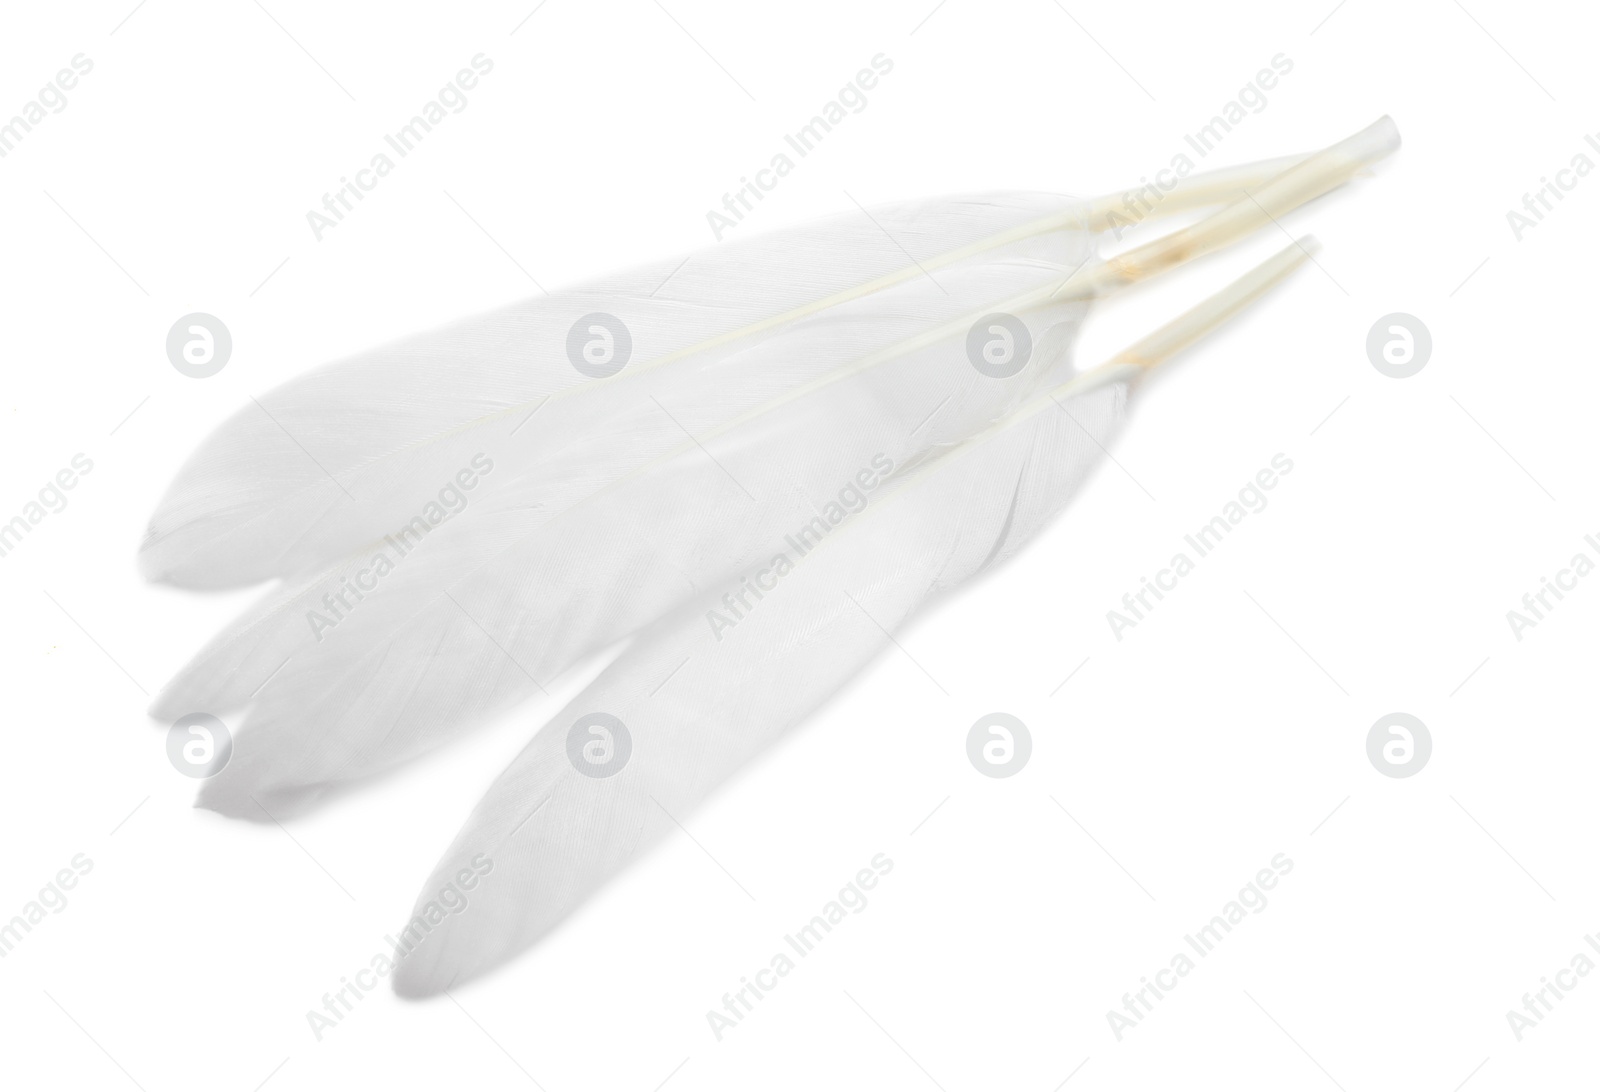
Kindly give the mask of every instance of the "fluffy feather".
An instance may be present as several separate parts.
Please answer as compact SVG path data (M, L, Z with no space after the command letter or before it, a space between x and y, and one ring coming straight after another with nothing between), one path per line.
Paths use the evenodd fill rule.
M282 574L287 581L211 644L155 703L158 715L250 705L230 766L202 788L202 804L251 818L304 803L328 786L389 767L527 695L585 653L643 628L644 635L547 726L493 786L437 869L430 893L484 858L495 863L465 913L435 924L424 895L399 961L398 991L425 995L481 973L532 942L744 761L839 688L925 600L1009 556L1067 502L1121 424L1131 378L1261 290L1307 252L1285 253L1209 309L1138 344L1113 365L1067 382L1072 336L1090 299L1221 247L1341 183L1398 143L1387 120L1274 176L1199 223L1105 261L1095 261L1090 231L1112 224L1112 206L1025 195L922 203L746 244L502 311L313 373L271 395L218 432L189 463L158 511L142 559L152 576L194 586L225 586ZM586 379L565 357L573 317L591 310L621 316L636 337L630 367L610 379ZM632 763L608 780L582 776L567 757L566 729L596 711L621 717L635 738ZM1020 374L1000 381L978 374L966 338L994 310L1026 317L1035 356ZM719 593L777 550L788 566L730 625L714 624ZM1161 210L1173 211L1242 177L1237 171L1182 183ZM869 470L876 493L860 512L816 520ZM368 583L366 568L407 526L416 539ZM817 527L803 547L788 533ZM319 605L334 617L310 626Z
M717 357L797 319L986 254L1037 254L1029 240L1061 231L1097 230L1233 198L1242 187L1271 178L1295 159L1291 157L1194 175L1161 194L1155 211L1120 194L1085 202L1051 194L1001 193L903 203L717 247L680 261L665 261L491 312L314 370L262 397L219 427L184 465L154 513L141 547L140 566L148 578L194 588L228 587L309 571L369 545L425 505L431 493L477 451L495 453L505 471L527 469L575 437L598 434L651 392L636 383ZM586 378L568 360L567 336L579 319L599 311L623 320L634 340L627 368L609 379ZM491 491L514 475L502 472Z
M928 601L1012 556L1061 511L1097 464L1123 423L1130 385L1144 369L1177 352L1259 297L1309 256L1315 243L1304 239L1103 366L1029 400L1020 410L918 467L899 471L890 489L860 515L803 556L736 628L716 634L693 615L664 620L623 654L543 729L492 785L425 885L396 954L395 989L404 996L427 996L482 974L536 941L629 860L662 838L718 784L831 695L885 647L893 632ZM587 776L568 755L567 733L576 723L599 712L621 720L632 742L630 759L609 778ZM434 916L429 904L467 869L477 878L463 913Z
M203 786L202 804L230 813L259 817L258 800L276 814L303 802L327 783L363 776L426 749L501 707L527 696L586 653L626 636L711 585L736 579L745 566L797 549L785 540L797 531L818 539L847 515L838 494L861 495L861 481L961 439L1007 412L1042 382L1058 382L1069 369L1072 338L1087 304L1074 300L1037 308L1025 316L1035 345L1026 368L1008 380L985 376L968 359L966 336L972 317L945 318L958 301L989 299L997 271L993 262L945 277L944 288L908 285L891 297L818 315L726 362L731 370L775 374L789 392L733 427L682 442L675 411L660 438L676 451L638 470L600 467L605 447L513 484L431 533L343 618L314 641L302 616L323 585L272 600L179 678L159 710L225 707L260 689L227 769ZM1048 290L1068 274L1058 265L1007 270ZM692 396L682 413L693 421ZM928 341L930 324L943 335Z
M195 588L233 587L331 562L409 520L475 453L486 452L499 464L504 481L578 438L616 432L617 415L641 404L685 370L711 366L772 328L827 307L841 296L931 277L971 256L965 248L1024 257L1050 255L1053 242L1073 235L1074 204L1065 198L1040 194L997 194L898 205L849 215L604 278L587 286L532 299L318 369L262 396L215 431L185 464L155 512L141 550L141 567L149 578ZM568 331L593 312L616 316L632 335L628 367L608 379L583 375L568 357ZM741 387L727 391L728 412L738 412Z
M622 417L626 426L551 453L539 470L516 475L472 513L431 534L346 616L325 597L340 627L309 642L299 617L327 618L306 605L331 594L343 600L359 557L272 599L211 646L158 702L157 713L228 708L256 695L232 767L204 788L202 803L236 815L301 804L325 785L362 776L420 752L541 686L582 655L629 633L744 565L769 557L842 484L877 458L898 465L961 437L1015 405L1015 396L1055 377L1071 341L1072 305L1051 301L1067 282L1094 290L1163 270L1266 222L1272 208L1285 209L1327 190L1361 160L1336 146L1172 238L1084 270L1077 278L1062 256L1091 258L1084 235L1063 230L1008 245L1049 251L1056 261L1015 256L1005 249L787 324L751 346L728 354L700 354L692 369ZM1015 384L979 375L968 358L965 334L988 308L1037 308L1037 356ZM670 454L639 466L685 432L692 438Z

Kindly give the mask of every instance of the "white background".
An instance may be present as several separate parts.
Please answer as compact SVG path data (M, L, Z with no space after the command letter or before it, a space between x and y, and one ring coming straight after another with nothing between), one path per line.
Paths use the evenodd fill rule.
M8 1085L162 1089L411 1087L684 1088L1167 1088L1520 1089L1592 1084L1600 975L1584 981L1519 1043L1505 1017L1600 931L1593 664L1600 579L1590 578L1518 642L1504 616L1600 531L1593 476L1593 253L1600 181L1590 176L1519 243L1505 218L1598 129L1592 26L1582 5L1438 0L1187 4L1065 0L762 4L700 0L447 4L124 1L8 6L0 20L0 116L9 116L82 51L95 69L1 164L4 381L0 516L9 520L80 451L95 468L0 566L7 726L0 777L0 919L17 912L77 853L95 863L69 899L0 963L0 1068ZM917 621L853 686L688 818L687 827L506 970L427 1004L375 992L318 1042L304 1015L384 945L483 787L596 665L468 740L279 829L195 811L144 703L255 591L205 597L142 585L132 563L145 518L183 457L223 416L317 362L613 268L715 244L704 216L880 51L895 71L734 233L742 236L866 203L991 187L1103 193L1155 173L1277 53L1295 67L1203 166L1311 149L1392 113L1406 145L1368 179L1285 220L1327 247L1283 289L1147 389L1121 445L1066 517L1013 563ZM495 71L343 224L316 242L304 216L480 51ZM1121 642L1104 617L1280 451L1295 463L1270 500ZM855 915L719 1043L705 1017L878 852L895 868ZM1120 1043L1105 1016L1279 852L1295 867L1255 914ZM1097 312L1081 345L1090 363L1284 243L1277 232ZM997 709L1027 722L1035 753L1015 778L981 778L965 758L967 727ZM221 375L192 381L165 359L166 330L192 310L221 316L236 347ZM1365 357L1367 329L1396 310L1428 324L1435 353L1417 377L1385 379ZM1435 752L1414 778L1380 776L1364 751L1369 726L1398 709L1428 724Z

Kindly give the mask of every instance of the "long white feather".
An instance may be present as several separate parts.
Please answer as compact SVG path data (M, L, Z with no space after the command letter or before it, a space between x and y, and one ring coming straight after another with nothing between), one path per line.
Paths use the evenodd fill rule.
M649 395L635 381L730 351L784 324L991 252L1029 253L1029 240L1064 230L1096 230L1144 212L1109 197L1084 203L1053 195L1000 193L901 204L718 247L683 260L661 262L476 317L315 370L255 400L210 436L182 468L152 517L141 551L141 567L149 578L196 588L236 586L329 563L409 519L472 454L488 451L504 468L491 490L570 440L611 427L617 412ZM632 338L630 365L610 379L590 379L569 361L568 336L580 319L600 312L622 320ZM1276 160L1185 179L1156 209L1161 215L1205 203L1276 173L1288 161Z
M292 604L272 614L278 629L270 649L248 644L250 661L224 673L212 662L180 680L207 688L224 679L229 691L178 690L165 711L193 705L199 697L232 700L287 647L299 647L259 691L225 770L203 786L201 802L217 810L260 818L263 805L275 816L307 799L324 785L370 774L432 745L539 688L580 657L632 632L712 585L734 579L746 562L792 549L785 535L819 539L848 515L838 496L865 497L861 483L961 439L1011 410L1041 382L1059 382L1069 369L1073 336L1086 304L1074 301L1037 309L1026 316L1034 346L1027 368L1010 379L990 378L971 365L962 324L931 344L866 366L855 332L921 328L920 306L896 316L879 300L865 316L838 307L748 350L763 360L730 366L764 370L768 360L824 366L837 381L781 403L595 491L593 467L562 465L553 479L528 478L485 500L465 518L440 526L316 643ZM566 508L540 507L538 498L572 497ZM1037 271L1058 283L1067 271L1054 267ZM842 358L858 359L845 373L831 367ZM989 284L988 268L974 279Z
M324 655L348 642L351 631L372 626L390 605L403 611L402 588L435 593L505 550L508 532L532 533L559 515L572 525L572 510L650 464L656 481L664 475L659 463L697 467L710 461L703 446L718 431L736 433L744 445L760 433L762 415L801 402L851 402L859 397L847 382L867 371L891 347L970 318L971 309L1022 291L1058 285L1068 271L1060 263L1005 258L947 269L938 283L919 279L796 322L747 349L702 366L620 416L614 430L583 438L552 454L538 470L516 475L495 463L488 475L510 477L498 492L455 490L437 525L398 520L363 551L301 579L266 599L221 635L161 693L152 712L163 717L197 709L229 709L238 706L292 655ZM362 569L373 568L377 553L387 553L398 571L352 609L323 600L343 593ZM981 385L1000 396L1016 384L982 379L971 366L924 378L902 365L896 375L910 388L939 389L958 376L966 389ZM1063 260L1082 265L1089 242L1079 237L1053 244ZM326 650L321 629L314 635L306 616L310 612L339 619ZM806 449L825 439L831 429L810 436Z
M432 994L484 972L539 938L630 859L666 835L709 791L827 698L884 648L892 632L930 599L1011 556L1064 507L1100 459L1123 422L1129 385L1140 371L1246 305L1310 255L1307 244L1292 246L1171 326L1110 364L1031 400L1017 413L901 478L896 488L804 556L735 629L715 636L698 616L669 620L642 638L542 730L489 790L428 881L397 953L396 990L411 997ZM633 748L628 762L611 777L586 776L569 756L566 736L576 721L596 713L608 714L625 724ZM464 912L437 919L428 905L465 870L477 879Z
M683 262L663 262L489 313L310 372L244 407L201 445L162 500L140 554L149 577L198 588L251 583L331 559L369 542L372 529L402 525L475 453L486 452L506 471L527 466L574 438L612 430L611 413L641 400L640 379L669 380L677 369L734 351L765 323L858 285L897 278L907 266L939 267L941 256L1070 207L1063 198L1034 194L1003 194L893 206L704 251ZM584 375L568 357L569 332L591 313L615 316L631 335L630 366L607 380ZM1007 245L1026 248L1028 237Z

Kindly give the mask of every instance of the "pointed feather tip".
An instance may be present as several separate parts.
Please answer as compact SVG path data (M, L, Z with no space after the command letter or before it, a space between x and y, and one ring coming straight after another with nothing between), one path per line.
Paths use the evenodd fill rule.
M147 582L200 591L218 591L246 587L286 575L254 550L258 537L242 538L222 514L192 514L193 503L181 508L164 499L151 516L135 555L136 568Z
M468 914L449 914L407 951L404 946L405 937L418 935L416 923L425 912L425 900L417 908L402 930L402 941L391 956L395 969L390 977L391 987L396 996L406 1001L426 1001L504 967L521 949L500 949L479 950L470 963L466 957L454 953L463 948L471 949L470 937L466 934ZM495 926L485 925L480 932L487 933ZM467 939L456 943L456 933Z
M511 860L503 860L498 868L486 853L474 853L471 848L482 843L458 838L436 867L416 899L411 915L394 935L397 940L391 986L396 995L407 1000L425 1000L500 970L538 941L563 917L568 906L549 901L551 876L514 868Z
M392 957L395 967L390 984L396 996L406 1000L422 1001L445 993L456 985L475 979L502 961L500 952L486 958L481 952L477 965L468 967L457 953L464 947L471 951L471 945L459 943L455 934L467 928L463 920L468 914L447 913L437 924L428 925L430 899L419 899L412 915L399 932L400 940ZM438 914L437 905L432 913Z
M170 679L151 699L146 708L146 715L165 725L190 714L203 713L221 718L233 727L235 723L230 717L242 718L254 694L241 699L227 686L226 669L219 669L197 656Z
M182 535L176 533L157 538L148 535L136 554L136 567L145 582L196 591L226 591L249 586L278 574L240 570L229 557L220 565L211 562L201 551L204 541L188 548Z
M162 554L162 541L156 538L152 527L140 543L136 553L135 564L140 575L147 583L167 583L168 561Z
M422 1001L434 998L444 993L455 984L454 979L442 975L439 968L422 960L422 950L418 949L409 954L398 948L392 957L395 964L394 972L391 977L391 986L396 996L407 1001Z
M160 527L169 523L169 517L162 516L167 504L163 501L151 518L136 553L136 566L142 578L147 582L182 587L189 586L182 543L183 529L162 531Z
M193 804L195 808L211 811L228 818L261 823L275 822L304 812L320 793L320 786L285 786L268 781L266 776L241 763L236 758L215 775L201 783Z
M172 689L172 683L155 695L146 708L146 715L156 721L169 724L178 719L200 710L195 702L182 691Z
M219 786L215 778L202 783L191 806L197 809L206 810L227 818L264 823L272 821L270 814L247 793L226 785Z

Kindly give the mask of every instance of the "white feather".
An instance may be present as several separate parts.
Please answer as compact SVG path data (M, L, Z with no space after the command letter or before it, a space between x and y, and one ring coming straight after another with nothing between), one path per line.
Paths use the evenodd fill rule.
M663 383L681 365L724 354L797 319L988 253L1027 254L1033 238L1062 230L1098 230L1145 214L1119 194L1087 202L1045 194L999 193L904 203L717 247L680 260L665 261L485 314L314 370L263 396L222 425L188 460L158 506L141 547L140 567L149 578L195 588L230 587L331 564L413 516L437 487L480 450L500 459L504 471L491 490L573 439L614 427L617 412L642 402L641 375ZM567 335L579 319L597 311L622 319L634 339L628 366L609 380L580 375L568 358ZM1274 176L1294 158L1220 170L1184 179L1162 197L1155 216L1235 197L1239 188Z
M469 896L467 910L435 926L417 948L400 960L394 984L403 995L429 995L481 973L538 939L626 861L674 829L710 789L837 690L888 644L888 635L929 598L1009 555L1060 509L1096 463L1122 421L1126 387L1120 380L1054 404L935 464L937 469L881 500L810 553L736 627L717 637L697 613L669 623L641 639L541 731L488 792L423 889L435 893L480 855L492 865ZM598 711L620 718L632 737L632 757L620 772L603 780L580 774L566 753L566 732L578 718ZM415 912L425 916L432 894L424 894Z
M311 371L243 408L206 440L183 467L156 511L140 552L147 577L190 587L237 586L331 562L411 518L475 453L486 452L501 466L502 482L577 438L616 432L615 415L640 404L684 369L711 364L776 326L831 305L837 296L922 279L970 257L965 247L1019 255L1050 253L1050 229L1070 228L1076 206L1067 198L1039 194L997 194L896 205L722 246L518 304ZM594 312L620 318L633 339L627 368L606 380L585 376L568 357L568 336L575 323ZM725 374L729 410L736 412L744 378Z
M780 550L782 539L877 458L900 466L993 420L1039 383L1059 381L1082 305L1056 302L1063 284L1101 287L1136 280L1142 265L1167 269L1342 181L1354 160L1339 154L1330 173L1325 152L1176 237L1079 272L1093 256L1082 233L1058 231L1009 246L1047 252L1054 261L1019 256L1007 248L789 323L742 351L701 357L661 391L675 409L653 394L621 417L617 431L571 443L426 538L381 584L326 633L310 626L318 599L338 594L365 559L359 555L269 600L214 642L156 703L159 716L255 702L228 770L204 787L203 804L250 817L304 803L327 785L367 775L420 752L539 688L581 656L632 632L699 591ZM1036 357L1014 383L980 376L968 358L965 334L990 307L1031 312Z
M585 653L643 628L644 635L541 732L486 796L429 883L430 893L489 859L469 912L435 923L425 894L395 981L402 994L431 993L486 970L533 941L756 751L837 690L925 600L1010 555L1069 500L1121 423L1130 378L1242 304L1246 289L1137 345L1111 366L1068 382L1072 337L1090 299L1221 247L1336 186L1398 143L1388 119L1281 172L1199 223L1105 261L1094 261L1092 232L1114 223L1114 204L1020 195L923 203L735 247L513 308L316 372L267 397L208 441L180 475L154 519L142 560L152 576L194 586L225 586L282 574L287 582L216 639L157 700L158 715L250 706L229 767L202 788L202 804L251 818L309 801L326 788L391 766L529 694ZM565 358L574 316L593 310L621 316L635 334L634 364L609 380L586 379ZM622 718L635 738L632 762L609 780L582 776L567 757L565 734L575 718L600 711ZM1008 380L981 377L969 357L965 336L992 310L1023 316L1036 345L1029 367ZM861 512L835 520L804 550L786 538L879 459L894 471ZM730 627L701 612L775 549L790 566ZM419 540L369 585L361 577L384 537L411 523ZM1169 212L1245 180L1249 168L1188 181L1168 196ZM1307 252L1300 250L1254 276L1257 293ZM458 495L477 488L464 512L443 513L441 483ZM340 597L331 624L312 630L310 612Z
M396 954L395 989L405 996L426 996L481 974L533 943L631 859L665 836L719 783L838 690L891 640L890 635L929 600L1010 557L1061 511L1099 461L1123 423L1129 386L1142 369L1179 350L1254 300L1311 254L1309 240L1290 248L1103 367L1029 400L1020 410L931 461L899 475L894 488L804 556L735 628L715 634L694 614L665 620L636 642L544 728L493 784L426 883ZM589 777L568 754L567 733L573 725L597 712L621 720L632 744L629 760L610 777ZM436 916L431 904L465 872L476 880L461 913Z
M730 371L772 373L789 392L733 427L680 442L694 415L692 394L657 434L677 451L634 471L607 457L607 444L514 483L432 532L318 641L302 616L328 585L316 582L248 617L174 683L157 712L235 705L259 688L227 769L203 786L202 803L222 811L259 817L258 801L274 814L304 802L324 785L372 773L429 747L539 688L581 656L625 636L712 585L737 579L743 567L787 551L786 535L845 512L837 496L941 446L954 443L1009 411L1041 383L1059 382L1069 370L1072 339L1087 304L1074 300L1036 308L1025 316L1034 345L1026 369L1006 380L981 374L967 356L968 315L948 322L949 311L991 298L999 274L1051 288L1070 272L1056 265L987 262L976 268L948 271L941 288L908 285L872 302L840 307L794 326L725 362ZM916 338L931 328L943 333L912 349L870 353L883 338Z

